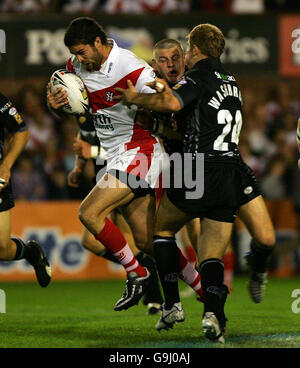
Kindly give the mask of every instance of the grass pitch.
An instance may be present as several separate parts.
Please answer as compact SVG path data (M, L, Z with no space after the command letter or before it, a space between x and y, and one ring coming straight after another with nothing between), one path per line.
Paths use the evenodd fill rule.
M266 298L261 304L253 304L248 295L246 277L238 277L234 279L233 292L228 298L226 306L226 314L229 320L227 326L226 341L224 345L211 343L205 339L201 330L201 320L203 305L193 297L182 300L186 315L185 323L176 325L173 330L158 332L154 328L159 316L146 316L146 308L141 304L123 312L115 312L112 307L123 291L125 281L53 282L44 290L35 283L1 283L0 288L6 292L6 313L0 313L0 348L122 348L206 348L210 347L239 348L261 348L300 347L300 313L292 312L292 303L297 304L300 310L300 301L291 296L294 289L300 289L300 279L269 279Z

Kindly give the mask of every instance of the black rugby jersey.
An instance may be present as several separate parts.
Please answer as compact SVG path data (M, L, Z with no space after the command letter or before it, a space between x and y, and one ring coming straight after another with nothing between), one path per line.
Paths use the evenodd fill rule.
M11 133L21 132L28 129L21 116L16 108L9 99L0 93L0 163L3 159L3 153L5 133L5 128Z
M183 146L184 152L191 153L211 153L224 156L230 155L230 153L238 153L237 145L242 124L242 100L240 91L234 77L225 71L219 59L209 57L196 63L193 68L186 73L173 88L173 94L177 97L181 104L182 108L175 118L183 129Z

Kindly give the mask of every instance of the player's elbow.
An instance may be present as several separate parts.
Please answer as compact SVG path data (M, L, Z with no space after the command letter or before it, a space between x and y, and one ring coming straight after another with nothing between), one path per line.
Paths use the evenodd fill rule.
M166 106L168 110L167 112L177 112L181 110L181 105L178 99L174 96L173 97L168 99L166 105Z

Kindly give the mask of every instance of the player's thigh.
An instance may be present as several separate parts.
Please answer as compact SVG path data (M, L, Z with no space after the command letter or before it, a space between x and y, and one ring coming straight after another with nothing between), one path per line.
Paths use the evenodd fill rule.
M240 207L238 216L243 222L254 239L258 242L267 246L273 246L275 242L275 234L273 225L267 208L264 200L262 196L260 195L244 205Z
M146 196L136 198L127 205L123 207L123 213L126 220L131 230L135 240L135 244L138 248L150 253L152 252L152 243L154 222L155 210L156 205L155 200L155 196L151 194L147 194Z
M201 232L198 240L197 247L197 256L199 264L205 260L209 258L215 258L222 259L232 234L233 224L234 223L217 221L205 218L201 222Z
M179 209L174 205L170 201L167 196L167 193L165 192L162 198L155 218L154 233L156 235L170 237L175 235L186 223L192 219L192 217Z
M82 202L79 210L80 216L85 217L94 217L102 213L105 217L112 211L116 208L129 202L134 196L130 188L121 182L114 176L108 173L103 176L88 195Z
M10 210L6 210L8 211L4 211L0 212L0 248L5 248L10 245L11 229L11 215Z

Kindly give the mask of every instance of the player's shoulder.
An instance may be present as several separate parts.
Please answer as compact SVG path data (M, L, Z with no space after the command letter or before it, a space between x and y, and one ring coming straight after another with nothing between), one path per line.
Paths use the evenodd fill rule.
M131 51L126 49L120 48L119 47L119 51L118 64L122 64L122 66L123 70L130 71L137 69L143 68L148 70L152 70L152 67L144 60L140 58L135 54Z
M80 63L76 57L77 56L73 55L71 56L70 56L67 62L66 66L67 70L68 70L76 74L77 74L76 71L80 69Z

